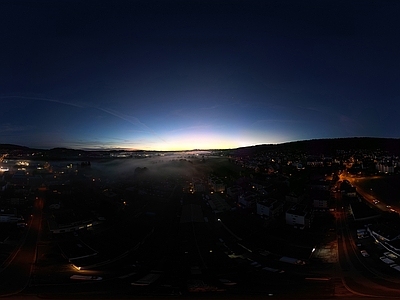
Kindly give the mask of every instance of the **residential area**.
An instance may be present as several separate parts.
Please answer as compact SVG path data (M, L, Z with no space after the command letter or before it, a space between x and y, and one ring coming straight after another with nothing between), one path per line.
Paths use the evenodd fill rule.
M20 276L20 281L1 288L5 293L18 291L41 294L53 287L51 293L63 293L70 286L85 281L96 285L96 292L116 288L120 294L189 296L199 292L220 293L237 296L250 294L261 295L266 293L290 298L295 296L295 290L320 296L349 295L360 292L360 286L373 296L380 283L365 284L374 278L392 283L399 282L400 258L399 204L397 200L398 156L382 151L341 150L319 155L284 149L254 147L230 150L154 153L107 153L68 155L63 159L41 160L31 154L3 151L1 165L0 223L1 229L1 276L7 276L24 250L32 256L32 267ZM389 296L396 291L387 284L385 292ZM83 292L87 286L78 285L77 293ZM289 283L294 287L290 292L284 287ZM349 273L356 279L346 282Z

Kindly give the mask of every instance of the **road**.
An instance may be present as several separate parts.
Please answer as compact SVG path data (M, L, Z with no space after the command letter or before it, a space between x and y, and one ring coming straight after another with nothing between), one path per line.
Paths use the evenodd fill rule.
M339 267L337 271L337 275L342 278L342 282L346 289L353 294L360 296L381 297L386 299L398 297L400 289L398 289L399 283L398 279L385 276L374 271L370 264L373 263L372 258L365 258L360 255L360 250L355 244L350 230L348 226L347 215L346 209L342 210L340 208L336 213L337 223L338 241ZM366 201L373 203L372 201L375 197L360 188L357 184L357 180L342 174L341 180L347 180L356 187L359 194L364 197ZM388 210L383 203L379 208L383 210Z
M4 268L0 274L0 296L16 294L22 291L29 283L36 257L36 247L41 227L42 211L44 203L44 199L41 197L37 197L33 207L32 216L27 231L26 235L20 246L13 255L12 259L6 267Z
M374 205L382 211L388 211L386 212L392 211L389 209L394 209L395 211L400 212L400 206L395 204L390 203L391 207L389 208L386 206L387 204L385 200L376 195L374 195L374 191L370 190L364 190L361 185L360 183L364 180L370 180L378 177L379 176L373 177L367 177L365 178L361 177L357 177L355 178L350 176L346 173L342 173L340 176L340 180L348 180L352 185L356 187L358 193L367 201L372 205ZM379 203L375 205L373 202L374 198L375 199L379 200Z

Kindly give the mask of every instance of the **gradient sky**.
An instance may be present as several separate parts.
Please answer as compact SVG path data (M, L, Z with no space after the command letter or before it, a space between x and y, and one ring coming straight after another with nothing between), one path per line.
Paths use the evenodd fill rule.
M189 0L185 1L85 1L63 0L33 1L3 0L0 7L0 142L40 148L64 147L82 149L107 149L114 148L156 150L172 150L226 148L309 139L363 136L400 138L400 1L351 1L284 1L250 1Z

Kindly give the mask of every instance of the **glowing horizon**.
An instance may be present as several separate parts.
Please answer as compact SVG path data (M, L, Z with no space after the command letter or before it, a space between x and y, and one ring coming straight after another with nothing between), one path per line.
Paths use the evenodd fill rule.
M399 55L393 39L399 28L392 26L395 17L387 11L378 16L374 6L363 5L364 13L355 20L351 9L330 2L311 7L301 3L294 6L278 4L271 7L268 1L234 1L227 12L221 15L219 1L191 2L183 7L179 1L159 1L157 6L134 1L120 3L111 1L98 5L87 3L87 9L66 10L58 0L48 9L32 6L29 14L33 20L16 13L4 14L8 30L0 32L2 42L1 55L8 60L0 70L2 86L0 101L2 105L0 127L0 142L44 149L59 147L79 149L139 149L155 151L182 151L194 149L229 149L253 145L313 139L363 136L400 137L400 128L393 113L400 110L398 75ZM371 32L371 18L380 24Z

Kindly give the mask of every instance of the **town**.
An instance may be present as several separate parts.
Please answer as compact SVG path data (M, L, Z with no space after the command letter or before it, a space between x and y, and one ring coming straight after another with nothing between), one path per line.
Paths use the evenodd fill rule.
M299 293L305 298L365 296L395 297L399 291L396 287L400 281L399 154L395 152L397 139L350 139L316 140L276 145L264 145L225 150L197 150L177 152L135 151L90 151L62 149L41 150L3 145L1 152L0 235L1 295L63 295L72 299L83 293L97 299L112 293L116 299L131 295L159 297L191 297L199 293L217 297L240 298L244 296L297 298Z

